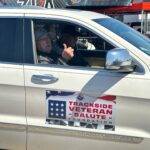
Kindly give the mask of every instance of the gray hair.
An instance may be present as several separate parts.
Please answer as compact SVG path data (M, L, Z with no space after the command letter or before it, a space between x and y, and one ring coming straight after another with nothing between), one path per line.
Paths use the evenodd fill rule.
M35 37L36 41L40 40L43 36L48 35L47 31L44 29L40 29L37 31L35 31Z

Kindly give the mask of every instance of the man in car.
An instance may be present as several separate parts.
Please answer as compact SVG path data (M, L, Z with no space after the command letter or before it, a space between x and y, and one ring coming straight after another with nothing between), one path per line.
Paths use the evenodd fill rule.
M35 32L35 36L37 49L38 61L38 63L47 64L67 64L67 62L69 62L74 56L74 49L70 47L66 47L68 46L65 44L63 45L63 49L61 50L58 45L55 43L53 43L48 34L46 31L47 30L42 29L40 30ZM62 52L61 54L56 53L59 51L63 51ZM60 50L58 50L59 48Z

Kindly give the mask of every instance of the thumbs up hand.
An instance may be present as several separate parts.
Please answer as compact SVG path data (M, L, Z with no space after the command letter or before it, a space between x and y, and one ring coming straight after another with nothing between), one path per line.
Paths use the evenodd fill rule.
M67 60L69 60L74 57L74 49L72 47L68 47L66 46L68 45L64 44L63 43L64 49L62 53L62 57Z

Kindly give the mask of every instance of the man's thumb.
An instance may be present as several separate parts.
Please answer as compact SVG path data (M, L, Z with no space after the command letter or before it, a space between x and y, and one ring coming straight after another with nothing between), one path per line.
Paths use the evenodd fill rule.
M65 50L66 48L67 50L67 45L65 44L63 44Z

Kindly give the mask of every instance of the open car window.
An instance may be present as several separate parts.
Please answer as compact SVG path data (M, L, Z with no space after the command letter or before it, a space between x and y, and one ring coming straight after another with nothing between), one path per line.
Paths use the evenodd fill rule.
M61 21L48 20L36 19L37 20L33 20L34 29L34 33L36 46L37 58L37 62L41 64L45 64L49 65L52 64L59 65L80 66L96 68L104 67L105 65L105 60L108 50L115 48L115 47L104 39L98 36L87 29L78 25L72 23ZM66 50L67 48L68 52L66 55L64 52L65 48ZM72 51L71 56L70 58L70 56L69 51Z

